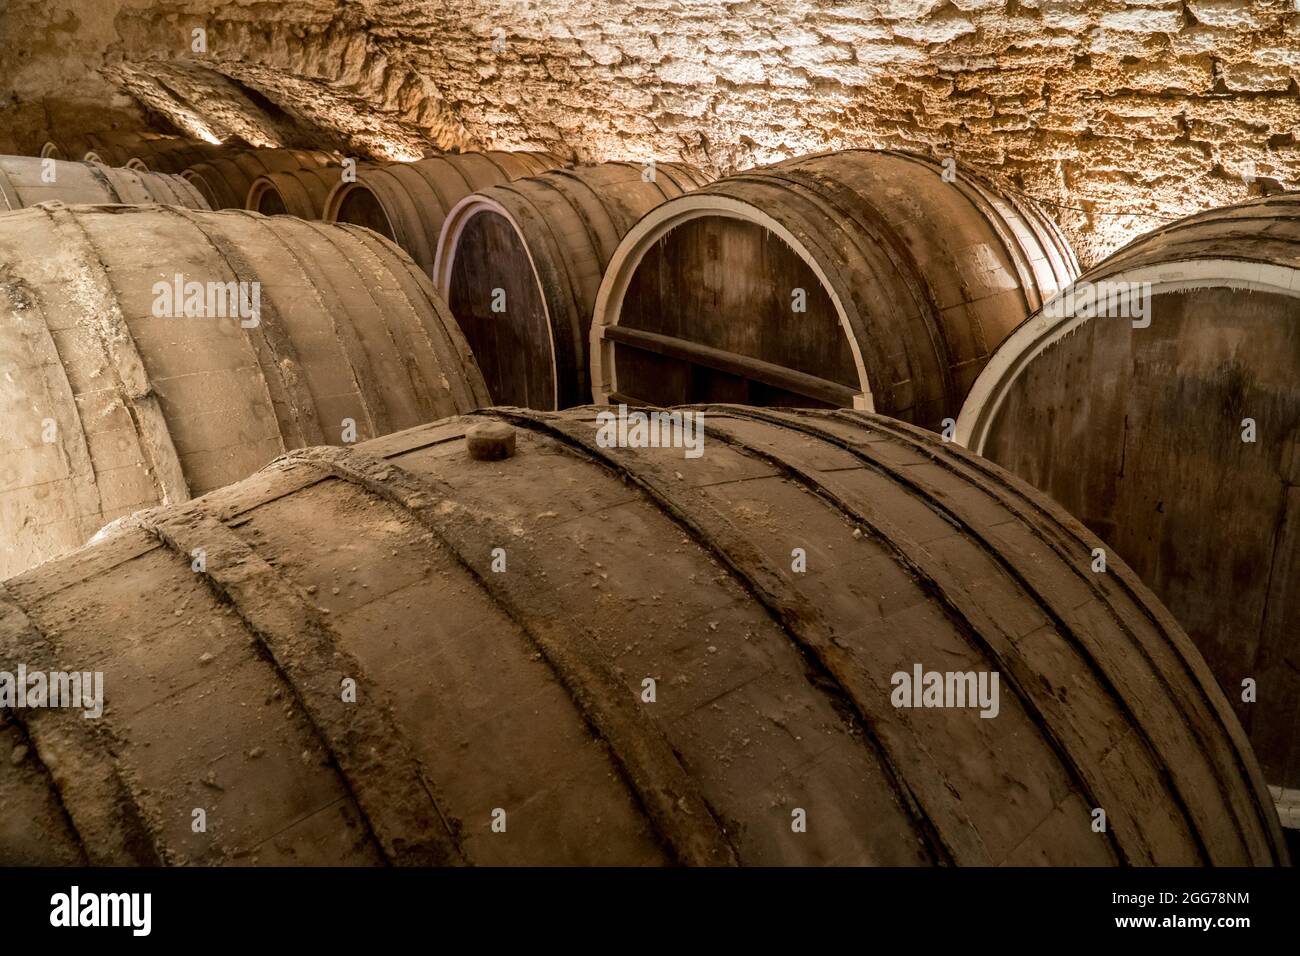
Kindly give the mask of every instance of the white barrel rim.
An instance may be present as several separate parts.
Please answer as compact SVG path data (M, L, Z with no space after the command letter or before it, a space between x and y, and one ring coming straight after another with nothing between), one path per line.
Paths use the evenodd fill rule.
M995 350L969 391L957 419L953 440L977 454L983 454L991 427L1012 385L1035 358L1056 342L1072 333L1093 317L1074 315L1049 316L1040 309L1014 329ZM1263 291L1300 298L1300 269L1259 260L1219 258L1188 258L1184 257L1134 267L1116 272L1097 270L1082 277L1062 290L1058 297L1066 295L1081 282L1150 283L1152 296L1206 288L1228 288L1246 291Z
M287 206L284 202L284 197L278 187L272 179L270 174L262 174L253 180L245 199L243 208L249 211L260 212L259 205L263 196L273 192L280 197L281 202Z
M512 214L500 202L482 193L471 193L460 200L448 211L438 238L432 275L436 290L451 311L450 285L460 238L464 230L475 216L485 213L494 213L505 219L515 233L528 258L529 270L541 303L548 331L547 347L551 374L552 408L559 408L559 376L554 347L556 328L533 254L521 227Z
M340 222L338 215L348 194L357 189L365 189L371 195L384 217L390 235L396 236L400 234L394 227L393 218L380 192L362 179L360 167L358 168L356 181L343 181L334 186L326 197L322 217L325 222Z

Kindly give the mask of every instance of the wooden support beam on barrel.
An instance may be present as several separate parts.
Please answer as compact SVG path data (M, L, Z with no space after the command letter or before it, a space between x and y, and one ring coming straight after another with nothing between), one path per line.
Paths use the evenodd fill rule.
M374 230L402 247L428 275L432 275L439 235L448 212L466 195L488 187L565 165L546 152L489 152L448 154L407 163L363 164L357 168L356 181L339 183L327 199L323 217L328 221L347 222Z
M565 408L591 400L588 348L592 310L603 272L621 239L642 216L661 203L706 184L710 179L692 167L670 163L649 165L617 162L549 172L482 190L462 199L448 214L439 239L433 281L468 338L496 403L543 409Z
M332 184L340 182L342 168L334 155L323 151L291 149L267 149L238 151L189 166L182 174L202 192L214 209L245 209L253 185L258 178L271 173L304 170L327 170L332 177Z
M1103 262L1006 339L972 389L958 422L956 439L1041 488L1070 510L1130 564L1173 612L1205 656L1248 731L1269 783L1290 791L1289 823L1300 828L1300 269L1300 194L1291 193L1202 213L1144 235ZM1253 683L1253 702L1243 700L1245 680Z
M999 191L978 176L899 151L850 150L805 157L728 177L655 208L628 233L609 263L596 300L591 347L593 398L599 402L624 400L668 404L691 401L729 401L762 406L821 406L852 403L934 429L957 412L963 395L1003 336L1078 273L1077 262L1057 227L1029 201Z
M0 305L14 320L0 323L0 412L9 434L0 473L0 574L11 574L83 542L106 523L139 509L187 499L245 476L289 448L364 439L488 403L486 391L463 336L425 277L397 247L361 229L241 212L196 212L173 206L71 206L48 203L0 216Z
M194 187L181 177L167 174L112 168L96 164L55 161L49 166L47 159L18 156L0 156L0 210L14 210L49 201L60 201L66 203L115 204L160 203L207 210L209 205Z
M329 194L341 181L341 165L334 164L329 166L311 166L263 174L253 181L246 197L245 208L267 215L291 215L299 218L319 220L323 218L324 207Z
M1287 861L1274 809L1243 733L1207 668L1168 613L1120 562L1102 577L1088 570L1097 539L1030 487L935 436L877 415L703 407L654 420L681 440L646 448L610 440L614 414L589 408L554 414L505 409L441 421L353 447L294 451L248 479L193 502L143 513L84 548L0 585L0 668L95 666L110 704L96 723L67 708L11 710L32 752L4 775L8 805L26 807L31 824L0 831L0 861L112 864L855 865L1269 865ZM488 433L501 453L473 454L467 438ZM195 833L190 812L201 805L208 826Z

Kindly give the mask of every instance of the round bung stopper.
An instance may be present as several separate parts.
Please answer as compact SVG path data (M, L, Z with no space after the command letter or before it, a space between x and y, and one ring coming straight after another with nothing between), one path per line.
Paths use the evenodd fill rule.
M466 433L467 448L471 459L483 461L497 461L511 457L515 454L516 441L514 428L503 422L485 422L472 426Z

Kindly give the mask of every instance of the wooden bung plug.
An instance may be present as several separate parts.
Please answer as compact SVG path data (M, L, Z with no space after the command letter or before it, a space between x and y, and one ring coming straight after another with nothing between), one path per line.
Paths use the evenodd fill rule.
M470 458L474 460L487 461L502 460L514 456L516 444L514 428L503 422L494 421L480 423L473 426L466 432L466 441Z

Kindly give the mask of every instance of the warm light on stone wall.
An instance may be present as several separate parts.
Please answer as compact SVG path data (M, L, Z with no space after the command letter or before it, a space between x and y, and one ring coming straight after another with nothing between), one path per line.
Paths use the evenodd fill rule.
M63 76L54 63L83 62L124 106L133 101L202 138L236 135L259 146L288 142L277 124L293 125L289 140L387 159L415 159L432 149L539 149L584 160L683 160L719 174L810 152L858 146L902 148L973 165L1054 208L1085 264L1171 218L1245 198L1267 181L1296 186L1300 15L1285 0L1144 0L1140 3L1105 0L861 0L752 0L724 5L690 0L526 0L382 0L361 8L324 1L249 6L214 2L106 2L92 16L70 0L15 0L6 16L24 35L62 24L65 34L14 69L20 101L53 89ZM207 52L189 49L194 27L206 29ZM268 117L266 102L285 116Z

